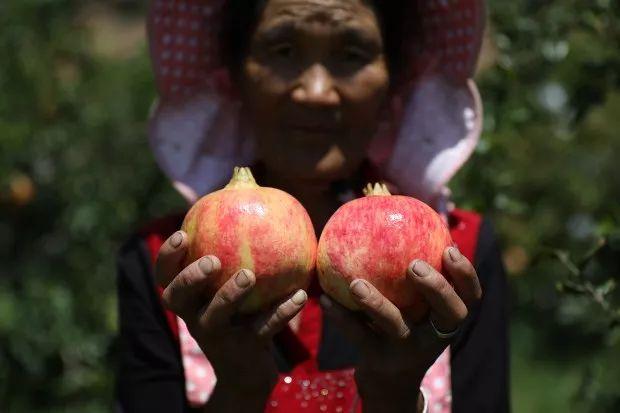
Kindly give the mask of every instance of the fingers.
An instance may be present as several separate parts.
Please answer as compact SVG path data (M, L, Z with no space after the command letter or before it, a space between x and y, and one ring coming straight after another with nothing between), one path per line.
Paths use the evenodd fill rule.
M418 289L428 302L431 308L431 317L436 327L442 331L452 331L458 327L468 315L468 311L466 305L446 279L438 272L424 261L416 260L410 266L408 270L408 274L410 278L415 284Z
M218 326L229 324L232 316L236 313L242 303L244 298L249 294L255 284L256 280L254 273L246 269L242 269L227 281L216 293L211 301L207 306L200 316L199 322L202 327L207 329Z
M157 283L161 286L165 288L182 269L182 265L186 255L187 249L187 235L182 231L177 231L164 242L160 248L155 267L155 275Z
M352 295L357 303L361 308L371 319L377 328L393 338L405 338L409 335L410 331L399 309L379 292L374 286L365 280L361 279L357 279L352 282L349 288Z
M371 336L370 331L363 321L358 317L352 311L348 310L325 295L320 296L320 302L321 306L327 315L344 333L351 341L361 347L362 345L366 344Z
M446 272L450 277L453 283L454 288L469 309L480 301L482 295L482 291L477 274L473 266L467 258L460 253L458 249L454 247L450 247L445 250L443 256L443 266Z
M176 276L172 280L164 290L162 294L163 303L171 310L177 314L183 317L192 312L196 311L202 306L204 299L203 295L205 282L210 275L220 270L221 264L218 258L214 256L206 256L189 265Z
M308 298L306 292L302 290L299 290L288 299L279 305L270 313L263 317L256 323L254 327L259 338L270 338L282 329L292 319L299 313L305 304Z

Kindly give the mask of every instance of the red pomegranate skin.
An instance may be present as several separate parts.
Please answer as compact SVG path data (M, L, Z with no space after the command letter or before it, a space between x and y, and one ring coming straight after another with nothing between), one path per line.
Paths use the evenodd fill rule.
M188 264L206 255L216 255L223 265L220 272L212 275L212 281L208 283L208 289L213 293L241 268L251 269L256 274L256 285L239 310L244 313L253 313L270 307L298 289L306 289L315 270L317 240L312 223L305 209L294 197L279 189L257 186L248 169L249 182L245 181L246 177L235 176L229 185L223 189L207 195L194 204L185 217L182 228L189 236Z
M358 310L358 306L350 295L349 286L353 280L361 278L370 282L402 311L415 321L421 320L427 314L428 306L407 276L407 268L414 259L420 259L425 261L438 271L442 271L442 256L445 249L453 244L449 231L441 216L424 203L411 197L395 195L372 195L356 199L340 207L327 223L319 240L317 256L317 268L321 287L330 296L349 309Z

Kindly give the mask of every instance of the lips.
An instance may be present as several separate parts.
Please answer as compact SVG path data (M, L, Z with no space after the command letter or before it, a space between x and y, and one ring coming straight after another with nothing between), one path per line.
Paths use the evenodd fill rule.
M319 135L328 136L342 133L343 127L340 123L334 121L335 117L333 116L326 117L322 116L312 117L313 118L305 117L287 117L283 123L284 128L288 131L305 135Z
M320 135L334 135L340 133L341 129L333 125L325 124L301 124L291 123L286 125L286 128L291 131L305 134Z

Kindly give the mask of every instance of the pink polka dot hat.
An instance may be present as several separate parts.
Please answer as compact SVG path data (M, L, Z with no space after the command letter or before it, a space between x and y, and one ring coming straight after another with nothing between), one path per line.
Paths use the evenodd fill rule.
M417 20L421 41L411 40L410 57L407 61L406 81L392 98L390 120L383 121L367 157L401 192L424 200L439 210L445 210L449 193L446 184L473 153L481 132L481 102L472 78L480 48L486 18L483 0L412 0L419 14ZM241 118L240 104L231 86L229 75L219 55L219 36L225 0L152 0L148 19L148 35L156 82L160 98L152 110L149 127L149 140L158 164L189 202L224 185L234 166L255 161L252 135Z

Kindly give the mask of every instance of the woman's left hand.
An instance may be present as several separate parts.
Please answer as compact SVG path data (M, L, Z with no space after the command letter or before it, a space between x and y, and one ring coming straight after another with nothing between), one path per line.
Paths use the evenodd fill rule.
M426 263L418 260L411 263L406 275L430 305L430 317L421 323L415 324L406 319L399 309L368 282L362 279L354 280L350 286L351 294L370 322L362 320L359 315L345 309L325 296L320 297L323 307L327 313L357 345L361 353L360 361L356 369L356 380L363 402L364 412L415 411L421 410L418 389L426 372L451 342L452 338L440 338L438 332L445 333L456 331L466 318L471 309L481 300L482 290L474 267L455 247L445 249L443 256L443 267L452 283Z

